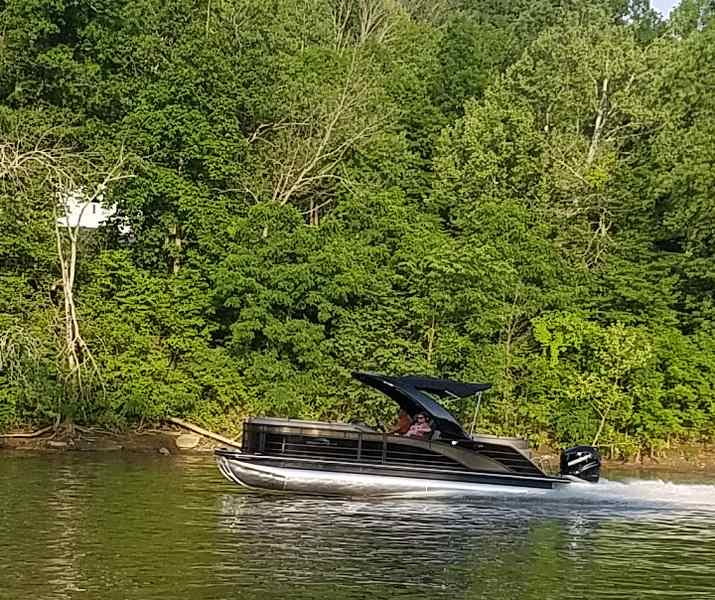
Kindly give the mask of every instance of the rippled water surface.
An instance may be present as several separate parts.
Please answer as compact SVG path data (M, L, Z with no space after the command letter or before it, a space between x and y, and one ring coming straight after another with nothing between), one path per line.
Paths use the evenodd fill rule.
M171 458L118 455L29 455L0 453L0 599L115 599L138 600L398 598L495 599L715 598L715 482L672 483L655 480L606 481L596 486L567 490L547 500L502 498L362 501L249 494L222 480L210 457Z

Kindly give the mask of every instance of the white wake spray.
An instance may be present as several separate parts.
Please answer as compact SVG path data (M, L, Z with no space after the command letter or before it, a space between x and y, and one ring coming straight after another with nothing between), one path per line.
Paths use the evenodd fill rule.
M715 512L715 484L700 484L678 483L660 480L629 479L620 481L602 479L598 484L574 484L554 491L553 499L590 503L616 504L625 507L639 508L656 506L705 510Z

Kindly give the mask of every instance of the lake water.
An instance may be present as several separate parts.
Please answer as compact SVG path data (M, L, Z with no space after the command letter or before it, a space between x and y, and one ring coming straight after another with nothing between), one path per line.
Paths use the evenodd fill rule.
M345 500L251 494L222 480L210 456L151 457L117 454L0 454L0 600L48 599L129 600L359 599L390 598L568 600L577 599L656 598L715 599L715 481L694 483L651 480L609 481L567 492L551 499Z

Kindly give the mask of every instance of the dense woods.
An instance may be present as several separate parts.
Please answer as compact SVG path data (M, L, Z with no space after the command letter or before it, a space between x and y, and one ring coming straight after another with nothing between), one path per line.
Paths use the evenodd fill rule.
M657 450L674 441L711 439L715 426L715 9L712 0L684 0L666 22L642 0L29 0L1 1L0 88L0 430L32 425L85 423L119 428L176 415L231 432L248 413L372 422L389 417L392 407L350 381L351 369L430 374L495 384L482 405L477 427L494 433L529 434L536 443L595 442L623 455ZM58 224L63 198L72 193L118 207L116 214L97 230ZM471 400L450 406L463 419L473 411Z

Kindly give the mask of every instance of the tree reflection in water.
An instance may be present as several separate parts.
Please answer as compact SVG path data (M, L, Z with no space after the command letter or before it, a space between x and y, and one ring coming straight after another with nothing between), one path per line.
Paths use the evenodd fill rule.
M344 597L360 597L360 590L371 589L375 597L410 596L428 592L432 598L465 597L541 598L610 597L614 589L644 597L668 586L676 597L690 598L709 588L715 571L698 569L704 553L715 559L715 513L705 507L686 510L645 497L639 502L625 501L621 492L610 496L601 494L594 499L567 497L552 501L508 498L418 501L412 500L366 501L249 494L226 495L221 498L219 524L224 533L220 540L228 559L221 564L222 578L235 580L244 593L251 588L257 596L281 590L308 597L330 597L331 590L341 589ZM682 592L671 587L673 575L682 583Z
M399 598L560 600L652 597L664 589L674 598L711 598L715 574L715 487L707 485L678 485L659 482L605 483L545 499L476 498L456 500L348 500L252 494L224 481L210 456L176 458L87 455L38 456L5 454L0 459L0 600L75 600L160 600L186 598L193 600L325 600Z

